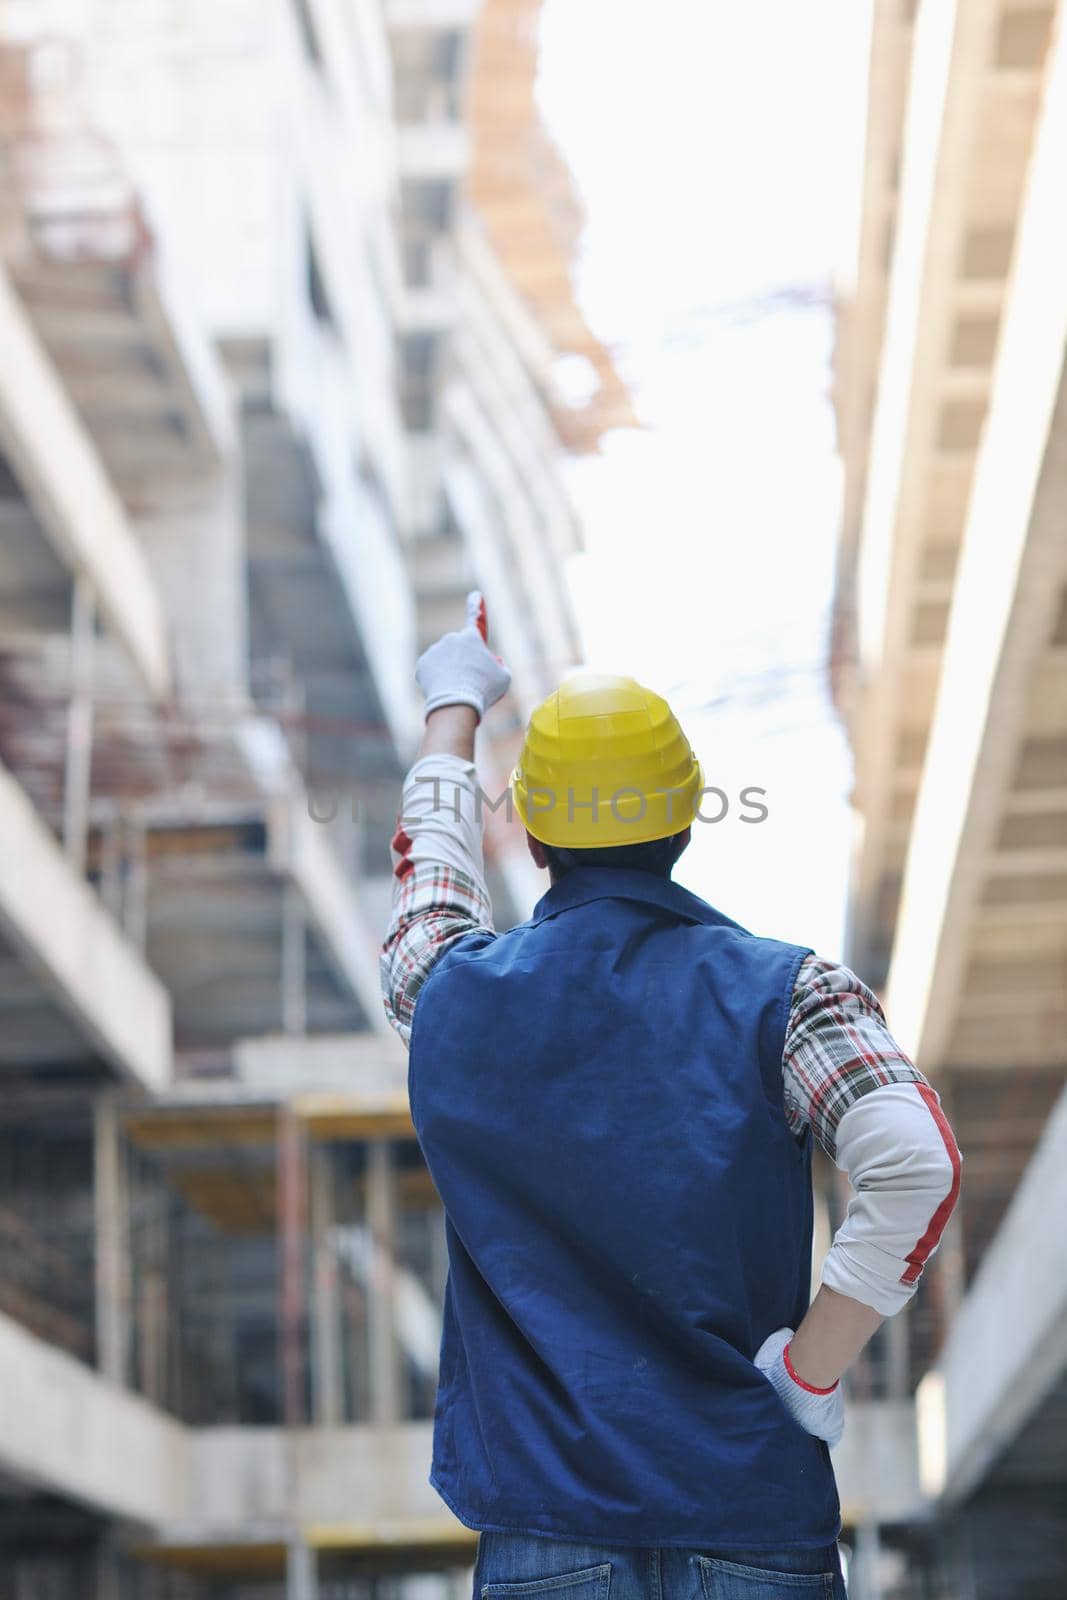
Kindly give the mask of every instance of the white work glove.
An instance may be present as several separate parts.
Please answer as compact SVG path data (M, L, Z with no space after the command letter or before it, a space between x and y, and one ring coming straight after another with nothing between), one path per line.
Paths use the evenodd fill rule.
M823 1440L832 1447L839 1442L844 1430L844 1399L840 1380L828 1391L817 1391L808 1386L793 1373L787 1363L787 1348L794 1335L794 1329L784 1328L771 1334L762 1344L754 1359L755 1364L769 1380L795 1421L807 1432Z
M416 664L416 678L426 698L425 715L452 704L465 704L474 708L481 720L488 708L507 692L511 681L511 671L487 648L485 604L481 593L476 590L467 595L467 623L462 630L446 634L423 653Z

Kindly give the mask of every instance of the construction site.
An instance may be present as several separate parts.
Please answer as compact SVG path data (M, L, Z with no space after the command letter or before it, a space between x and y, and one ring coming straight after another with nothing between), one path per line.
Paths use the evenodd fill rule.
M583 543L565 464L638 419L612 354L591 331L573 288L583 208L535 100L541 0L0 0L0 1600L456 1600L468 1593L477 1540L427 1482L447 1262L443 1214L407 1109L407 1055L383 1013L377 961L393 892L389 849L401 785L423 729L413 662L482 589L513 684L478 736L483 789L502 792L531 709L582 656L564 565ZM885 1323L847 1377L848 1425L835 1454L851 1600L1062 1600L1067 1591L1067 323L1067 6L1003 0L873 0L859 248L853 283L837 297L833 393L844 488L827 683L854 750L856 821L844 959L883 997L894 1034L937 1089L967 1155L964 1195L913 1304ZM502 810L487 816L487 875L499 928L526 918L541 889L521 833ZM825 1159L816 1166L817 1252L849 1205L845 1178Z

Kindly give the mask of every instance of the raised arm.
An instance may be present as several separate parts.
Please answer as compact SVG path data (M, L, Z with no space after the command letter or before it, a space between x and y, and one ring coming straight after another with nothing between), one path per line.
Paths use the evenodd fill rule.
M507 691L511 673L485 645L485 607L479 592L468 595L466 627L437 641L419 659L415 674L427 700L425 729L418 757L407 775L391 849L394 879L392 916L379 961L383 998L387 1017L407 1043L417 995L437 960L460 938L478 930L492 935L492 912L484 875L474 756L475 729L487 709Z

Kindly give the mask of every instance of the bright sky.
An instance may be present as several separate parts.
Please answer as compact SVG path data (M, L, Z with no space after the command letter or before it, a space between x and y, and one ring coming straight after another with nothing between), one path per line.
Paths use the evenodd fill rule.
M723 822L697 826L678 878L750 928L840 955L845 875L851 836L848 755L827 698L825 667L838 522L839 480L829 396L832 328L827 296L854 254L869 19L866 0L827 0L805 7L791 0L545 0L541 94L543 111L573 170L589 215L577 287L595 332L616 348L646 429L609 436L601 458L575 466L574 489L585 522L586 550L571 574L589 664L635 675L669 697L704 765L706 782L724 790L731 808ZM767 821L740 823L740 791L750 785L766 789ZM797 289L817 304L788 304L767 315L767 297Z

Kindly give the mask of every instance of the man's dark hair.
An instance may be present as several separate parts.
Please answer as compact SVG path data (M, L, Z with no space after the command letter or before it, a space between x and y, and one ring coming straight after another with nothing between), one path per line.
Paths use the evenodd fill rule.
M543 849L551 876L555 880L576 867L603 867L630 868L644 871L669 879L674 864L681 852L683 833L678 833L664 838L637 844L581 849L565 849L544 844Z

